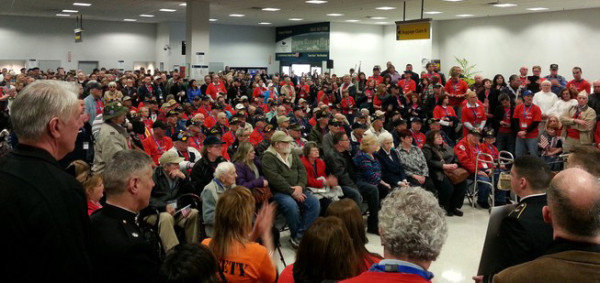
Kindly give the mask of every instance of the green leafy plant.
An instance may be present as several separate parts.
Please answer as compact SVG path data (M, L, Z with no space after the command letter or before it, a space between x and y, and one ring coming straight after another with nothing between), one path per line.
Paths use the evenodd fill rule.
M474 69L476 66L476 64L470 65L469 64L468 60L464 58L461 59L455 56L455 59L463 71L462 75L464 76L463 80L470 86L471 85L475 82L474 78L473 78L475 74L482 73L479 71L475 71Z

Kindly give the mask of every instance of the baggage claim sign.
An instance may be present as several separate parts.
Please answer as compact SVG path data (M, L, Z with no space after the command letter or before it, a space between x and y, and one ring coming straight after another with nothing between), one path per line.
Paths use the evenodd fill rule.
M329 44L330 22L319 23L276 28L276 60L288 63L305 62L321 62L329 59Z
M420 19L422 20L400 21L396 21L397 35L397 40L411 40L426 39L430 39L431 19Z

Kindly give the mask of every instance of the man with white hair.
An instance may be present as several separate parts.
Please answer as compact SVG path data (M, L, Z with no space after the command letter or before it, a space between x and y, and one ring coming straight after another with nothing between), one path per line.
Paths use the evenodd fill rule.
M542 213L544 220L552 225L554 241L544 255L532 261L506 269L494 277L494 282L528 283L533 282L600 282L600 184L597 178L582 169L573 168L564 170L556 175L550 184L548 191L548 205L543 207Z
M367 271L358 276L341 282L430 282L434 275L428 270L432 262L437 259L447 236L447 227L445 219L445 213L432 193L418 187L409 187L391 192L383 201L379 216L379 230L382 244L384 248L383 255L384 259L374 265Z
M203 189L201 194L202 202L202 214L203 222L205 225L205 231L208 237L213 237L213 232L214 218L216 206L219 198L225 191L234 187L237 175L235 167L233 163L226 161L218 164L214 172L214 178Z
M533 100L533 104L538 106L542 113L542 121L540 124L539 128L542 132L545 128L547 119L551 109L554 105L559 99L551 90L552 83L546 79L545 81L541 82L541 90L534 94Z
M592 145L593 141L593 130L596 120L597 114L592 108L588 106L588 92L583 91L578 94L577 98L578 104L570 108L559 118L564 127L562 135L565 140L563 146L564 152L569 152L575 145Z
M57 162L74 149L78 132L88 118L82 101L78 100L78 89L76 85L63 82L43 80L34 82L21 91L14 102L11 117L13 128L19 141L17 148L0 159L0 219L4 229L0 236L0 241L6 244L3 252L11 258L0 266L0 273L4 282L32 281L65 282L91 282L91 266L88 255L89 219L87 215L86 198L81 184L61 168ZM31 266L36 267L33 273Z

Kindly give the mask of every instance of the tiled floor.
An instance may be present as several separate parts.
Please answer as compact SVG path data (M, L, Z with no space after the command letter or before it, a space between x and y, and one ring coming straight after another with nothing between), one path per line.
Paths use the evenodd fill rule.
M478 267L488 222L489 215L487 210L476 208L471 208L466 202L462 209L464 213L464 217L447 217L448 231L448 237L439 258L431 266L430 271L435 274L434 282L472 282L471 277L476 274ZM291 247L289 243L289 233L286 231L281 234L282 250L285 260L287 264L293 263L295 259L295 252ZM367 247L369 251L382 254L383 250L378 236L367 233L369 241ZM283 270L283 265L280 260L278 263L279 271Z

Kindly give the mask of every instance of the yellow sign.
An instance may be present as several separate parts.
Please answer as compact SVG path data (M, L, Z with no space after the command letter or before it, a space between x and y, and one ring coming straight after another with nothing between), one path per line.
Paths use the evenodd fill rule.
M430 39L430 22L428 21L426 22L411 22L407 23L397 22L397 40L409 40L426 39Z

